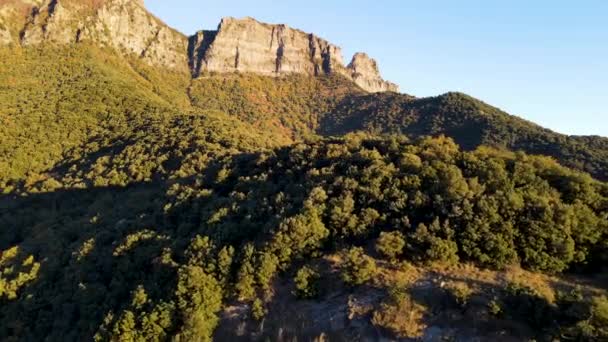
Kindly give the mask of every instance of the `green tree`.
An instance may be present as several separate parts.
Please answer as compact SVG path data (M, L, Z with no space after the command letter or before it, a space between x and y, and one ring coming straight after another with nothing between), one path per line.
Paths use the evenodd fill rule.
M295 293L298 298L307 299L316 298L319 294L319 286L320 276L318 272L313 268L309 266L304 266L298 270L294 279L295 287L296 288Z
M237 281L235 286L236 294L240 300L247 300L252 299L255 295L255 273L256 273L253 262L255 250L254 246L251 244L247 244L244 248L243 255L241 261L241 265L237 275Z
M364 250L360 247L353 247L346 252L345 256L344 264L342 268L342 278L348 285L362 285L368 281L376 274L377 270L375 260L364 253Z
M178 275L178 283L176 293L177 301L177 305L182 323L182 328L178 335L182 338L189 341L211 341L211 336L219 320L216 313L222 308L222 289L217 280L212 276L206 273L202 267L198 266L184 266L180 268Z
M397 231L391 232L382 232L376 242L376 246L375 247L378 253L379 253L391 261L396 261L399 255L401 255L406 244L405 238L401 232Z

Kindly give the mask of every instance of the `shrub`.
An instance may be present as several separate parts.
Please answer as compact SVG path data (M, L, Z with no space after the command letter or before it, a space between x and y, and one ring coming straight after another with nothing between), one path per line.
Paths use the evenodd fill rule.
M466 283L462 282L455 282L447 285L446 289L457 304L462 307L466 307L468 303L470 298L474 292Z
M375 260L364 253L363 249L359 247L352 247L346 254L346 258L342 273L342 278L347 284L354 285L361 285L371 279L377 271Z
M251 312L252 318L258 321L262 320L265 316L267 312L261 299L257 298L253 301L251 308Z
M413 339L417 339L421 338L426 327L422 321L426 313L425 307L413 301L411 297L402 289L395 289L391 294L387 300L383 302L377 310L372 314L372 322L375 326L383 328L391 332L400 338Z
M397 231L392 232L382 232L377 240L376 245L376 250L382 255L391 261L395 261L400 254L401 254L406 243L405 239L402 233Z
M318 272L312 268L308 266L303 266L297 273L294 279L296 289L295 293L298 298L306 299L315 298L319 295L319 281L320 277Z

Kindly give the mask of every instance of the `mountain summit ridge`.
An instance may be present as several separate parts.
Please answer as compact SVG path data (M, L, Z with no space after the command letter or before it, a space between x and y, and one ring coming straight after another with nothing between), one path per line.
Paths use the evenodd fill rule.
M95 0L85 1L63 0L0 0L0 45L18 44L24 46L34 46L47 43L60 44L69 44L89 41L112 47L126 55L136 55L150 65L159 66L190 73L196 78L204 71L224 73L245 72L276 76L293 73L315 76L333 74L339 74L351 80L364 90L370 92L398 91L398 85L382 79L376 61L362 53L357 53L349 64L344 63L340 47L317 36L282 24L267 24L250 17L239 19L228 17L223 18L215 31L200 31L189 37L171 28L146 10L143 0Z

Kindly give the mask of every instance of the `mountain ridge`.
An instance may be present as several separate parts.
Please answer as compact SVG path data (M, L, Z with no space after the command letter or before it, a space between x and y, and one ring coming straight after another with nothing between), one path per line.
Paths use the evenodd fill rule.
M349 64L345 65L339 47L315 35L281 24L266 24L249 17L238 19L229 17L223 18L215 31L200 31L191 36L187 36L171 28L146 10L142 0L95 0L83 3L70 0L45 0L39 1L5 0L3 5L8 9L12 8L21 10L0 12L1 22L13 21L13 30L7 25L0 25L0 44L19 44L23 46L36 46L44 43L67 44L89 41L111 46L125 54L135 54L149 64L174 69L185 73L188 68L195 79L203 72L247 72L277 76L294 73L316 76L323 74L339 74L349 79L368 92L398 91L398 85L382 79L376 61L363 53L357 53ZM24 12L28 13L25 18L19 18ZM18 19L9 20L11 16Z

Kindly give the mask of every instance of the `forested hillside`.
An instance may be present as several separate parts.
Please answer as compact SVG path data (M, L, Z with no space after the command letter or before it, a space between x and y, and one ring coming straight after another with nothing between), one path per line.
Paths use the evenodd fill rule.
M259 143L272 145L285 144L315 135L340 135L354 131L364 131L376 134L399 133L414 137L444 134L451 137L466 150L485 145L552 156L567 166L588 172L598 179L606 180L607 139L599 137L570 137L558 134L512 116L465 95L452 93L433 98L418 99L411 96L391 93L366 95L352 83L339 76L310 77L298 75L280 78L251 75L206 75L191 81L189 74L150 67L135 59L120 58L110 50L101 50L95 46L80 45L67 48L22 49L18 48L0 49L2 67L0 71L5 91L0 92L4 115L0 138L0 184L24 178L27 173L34 174L48 169L61 160L64 152L97 139L109 141L120 137L150 118L171 117L184 113L200 115L212 111L233 117L246 125L252 125L256 131L269 133L269 138Z
M159 340L176 335L188 340L209 338L218 323L221 309L230 302L251 303L251 319L260 320L274 299L274 280L294 278L294 295L322 299L324 294L314 285L337 272L344 288L366 286L409 292L407 283L369 283L379 270L409 263L416 265L469 263L496 270L519 265L531 271L554 273L569 271L599 272L608 257L608 187L583 174L565 169L549 159L486 149L464 153L448 138L426 139L410 142L404 137L378 138L356 135L341 139L320 140L262 152L238 153L208 162L203 158L193 163L192 155L179 147L171 147L176 165L191 164L190 168L168 169L167 178L132 182L126 187L112 177L121 174L123 160L91 168L78 164L77 170L100 170L93 184L81 187L69 168L54 190L35 186L28 197L5 196L2 200L2 239L2 336L23 339L74 339ZM503 288L493 302L500 310L496 317L509 317L530 329L530 337L569 336L604 337L606 298L587 284L577 299L557 300L576 288L545 297L522 281ZM380 311L376 324L397 335L408 333ZM324 258L343 253L333 271L318 266ZM163 146L163 138L141 140L137 144ZM530 307L520 307L516 299L538 301ZM525 323L526 315L539 315L539 322ZM580 307L576 314L567 311L570 304ZM187 141L187 134L177 129L174 133ZM146 151L133 150L145 159ZM156 136L154 129L146 132L148 137Z
M552 156L567 166L587 172L602 180L608 180L608 137L584 137L568 136L556 133L532 123L506 113L467 95L459 93L449 93L435 97L418 99L407 95L383 93L350 97L346 98L321 121L320 130L322 134L338 135L354 131L361 130L377 134L396 133L417 136L444 134L454 138L456 142L466 149L473 149L481 145L491 146L535 154Z
M263 76L245 73L222 74L203 72L195 79L189 71L148 64L139 56L89 42L22 47L17 44L0 47L0 341L62 341L353 340L406 339L556 340L603 341L608 340L608 274L608 139L600 137L566 137L510 115L466 95L454 92L429 99L394 93L369 94L340 74Z

